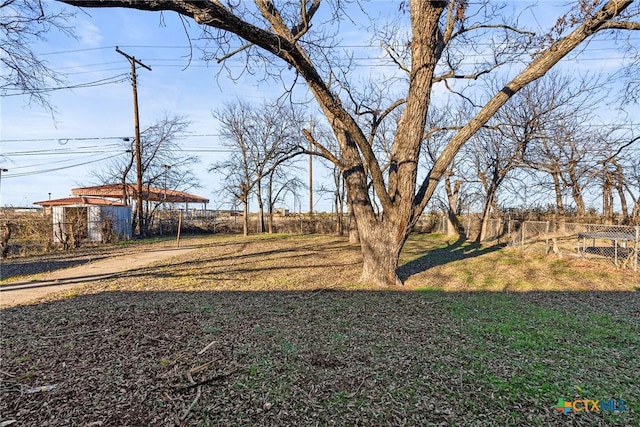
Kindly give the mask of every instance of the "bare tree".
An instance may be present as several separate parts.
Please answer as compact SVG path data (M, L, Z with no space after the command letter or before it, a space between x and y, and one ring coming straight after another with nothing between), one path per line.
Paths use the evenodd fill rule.
M491 212L498 213L497 193L504 180L524 163L528 153L533 148L539 148L535 154L540 161L530 162L531 166L548 171L553 178L557 207L562 208L561 183L567 171L568 178L575 179L574 194L581 196L581 188L576 175L576 166L572 162L561 168L560 159L567 146L575 147L582 144L583 140L577 141L578 133L574 128L571 137L566 136L566 130L569 123L574 124L576 129L592 115L592 109L598 102L597 91L601 86L597 79L569 77L553 71L525 88L510 100L494 117L489 123L494 125L480 131L472 138L478 176L486 194L481 220L481 231L476 240L481 241L487 237L487 227ZM563 139L557 140L559 131L565 131ZM579 200L584 213L584 202L580 196ZM553 150L549 148L553 141Z
M34 53L31 46L33 42L46 40L47 33L53 30L72 36L73 32L67 22L75 15L67 11L50 12L46 0L0 0L0 42L1 60L4 69L0 76L0 96L28 95L30 102L34 102L52 110L48 97L48 86L55 84L62 84L63 78L60 74L51 69L45 61Z
M295 168L288 164L287 167L278 167L271 170L267 177L265 193L266 194L268 217L268 233L274 233L274 212L277 204L283 201L287 193L291 193L297 195L305 185L303 181L297 176L291 173Z
M449 165L442 178L444 185L444 197L440 198L435 194L438 204L443 211L447 218L447 235L465 237L465 230L458 217L462 212L466 192L465 187L476 179L471 170L475 168L470 164L469 159L474 157L467 146L461 150ZM427 131L424 136L422 148L424 167L430 169L446 146L453 133L463 127L461 123L467 120L471 112L467 105L461 104L453 106L449 104L439 108L431 108L427 120Z
M626 163L625 168L624 186L630 199L634 204L630 214L630 222L640 225L640 150L635 150L626 157L625 162Z
M640 225L640 151L638 147L640 144L640 137L636 137L631 140L633 144L627 147L626 152L622 151L620 155L615 159L616 172L615 177L617 190L620 198L623 217L623 222ZM628 209L632 203L630 211Z
M240 143L227 161L214 163L208 171L222 175L224 185L220 190L225 194L231 196L235 209L237 205L235 202L239 202L243 208L243 234L246 236L249 232L249 204L252 191L255 184L248 163L247 148L244 144Z
M345 50L339 49L326 14L315 23L321 0L282 1L257 0L253 3L237 2L166 0L63 0L71 4L90 7L125 7L146 10L172 10L201 24L219 47L218 58L222 61L233 56L258 54L257 60L277 57L296 73L295 77L304 80L327 118L340 147L339 156L318 143L314 148L339 167L345 177L351 206L357 223L364 263L361 280L372 285L389 286L402 284L396 273L400 253L411 231L458 151L515 94L527 85L541 77L563 58L595 33L607 30L640 29L640 23L632 20L639 14L639 5L631 0L581 1L544 34L537 35L518 27L517 21L504 18L505 12L490 2L410 0L401 4L398 13L399 30L394 38L379 37L390 60L405 74L400 82L405 92L383 110L364 109L360 112L382 121L394 109L403 106L402 116L397 125L389 153L381 158L377 156L366 129L360 123L349 99L357 96L349 77L356 64L352 61L338 61ZM474 117L454 134L422 180L418 183L420 150L434 87L441 84L476 104ZM517 59L527 63L496 92L487 98L474 100L452 82L463 80L482 82L483 76ZM335 2L331 15L335 24L346 18L358 23L344 8L345 2ZM470 63L463 61L470 50L484 59ZM255 66L258 62L250 61L247 66ZM277 73L287 79L287 74Z
M141 133L141 156L143 187L154 187L169 190L187 191L200 186L199 181L192 171L192 166L200 161L197 156L183 154L178 139L186 135L189 125L185 117L164 115L164 117L146 128ZM122 185L123 193L122 198L125 204L130 204L135 199L135 195L128 193L130 186L126 185L135 181L135 175L132 171L135 160L135 143L132 139L124 142L123 150L130 155L115 159L103 169L92 173L99 184L110 184L117 183ZM143 222L141 229L145 233L157 210L164 202L146 200L142 207L134 206L134 223L137 217L138 209L143 208ZM132 229L136 229L135 223Z
M638 198L634 191L634 183L637 179L638 159L637 153L632 149L640 142L640 138L635 131L622 131L616 126L600 132L601 138L596 142L599 146L599 158L597 162L601 170L599 177L601 182L602 196L602 207L605 223L611 225L614 221L614 192L617 193L622 217L621 222L627 225L637 214L637 202ZM627 199L627 194L636 203L630 215Z
M332 175L334 187L333 198L333 209L336 216L336 234L340 235L344 235L344 220L345 206L347 198L345 181L343 176L338 168L334 165L332 169Z
M335 216L335 233L339 235L344 235L345 227L344 217L347 197L346 194L346 187L342 173L335 165L330 165L329 168L330 172L326 176L330 181L322 184L317 191L320 194L330 197L332 204L332 212Z
M529 148L525 160L527 166L549 175L552 184L557 215L562 217L565 212L563 197L565 189L569 189L574 200L578 217L584 216L586 210L583 192L588 180L593 178L593 170L597 159L598 129L587 126L594 121L594 108L602 98L602 94L606 89L597 78L571 75L551 72L524 93L524 102L536 108L541 116L541 126L536 132L536 136Z
M301 144L303 138L302 128L305 121L299 109L290 104L266 103L255 107L250 104L238 101L227 105L214 113L214 117L220 122L223 144L231 150L229 159L212 164L209 171L223 174L225 185L224 190L242 203L244 210L244 219L243 232L247 236L249 228L249 203L251 195L255 194L258 206L259 232L266 232L264 213L264 184L267 184L268 202L274 201L274 177L273 172L304 151Z
M481 242L487 238L488 228L488 223L491 217L491 213L497 214L499 210L497 196L498 190L509 173L518 167L526 150L527 139L519 140L506 139L499 131L482 130L473 137L472 141L478 179L482 185L484 192L484 199L481 217L481 226L476 241Z

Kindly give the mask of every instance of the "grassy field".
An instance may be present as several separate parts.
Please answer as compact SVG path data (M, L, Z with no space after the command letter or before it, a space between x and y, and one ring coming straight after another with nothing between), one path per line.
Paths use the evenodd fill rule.
M400 274L407 284L403 290L368 289L357 282L360 270L359 248L333 236L215 237L207 247L179 258L52 296L38 304L2 310L0 422L16 420L16 425L138 426L143 425L268 425L601 426L640 426L640 274L592 262L517 251L498 247L479 247L440 236L413 236L403 253ZM571 411L566 415L554 409L559 401L624 399L624 411ZM27 388L57 383L52 391L29 394Z

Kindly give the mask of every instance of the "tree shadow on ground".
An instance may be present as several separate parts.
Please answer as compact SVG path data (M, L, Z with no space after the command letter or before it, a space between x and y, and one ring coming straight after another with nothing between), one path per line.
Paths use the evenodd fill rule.
M100 280L111 278L121 278L137 282L158 279L176 279L188 282L235 281L246 283L250 278L273 279L277 277L287 278L294 274L324 275L332 269L352 267L357 270L361 264L360 259L335 259L334 252L338 250L353 254L358 249L345 247L340 241L316 242L291 247L287 246L269 248L258 246L251 248L249 241L233 245L216 245L217 250L224 246L230 246L230 250L208 253L203 256L195 258L191 255L162 260L124 270L99 273L89 270L83 274L71 274L53 279L14 281L0 286L0 292L8 292L71 284L99 285Z
M1 268L0 280L5 280L17 276L24 275L23 271L28 271L30 275L33 274L39 274L48 272L77 266L87 264L93 261L109 258L111 255L106 255L99 257L92 257L86 256L73 259L61 259L57 260L53 259L34 259L21 261L4 262Z
M27 276L50 273L59 270L86 265L113 258L121 258L125 259L128 256L134 256L138 253L143 252L157 252L170 251L180 249L198 249L207 247L207 244L188 244L181 246L172 246L153 248L140 247L138 252L134 248L114 249L106 248L101 252L99 247L92 248L81 252L70 251L49 255L34 256L27 259L14 258L14 259L3 260L0 266L0 283L13 277L26 275ZM1 283L8 286L16 284L11 282ZM43 281L50 281L44 278ZM77 278L84 277L79 275Z
M505 247L507 244L497 244L490 246L484 246L475 242L469 242L463 237L459 237L457 240L444 247L429 250L423 255L400 266L397 272L399 277L403 282L412 276L438 266L461 260L480 256L497 251Z

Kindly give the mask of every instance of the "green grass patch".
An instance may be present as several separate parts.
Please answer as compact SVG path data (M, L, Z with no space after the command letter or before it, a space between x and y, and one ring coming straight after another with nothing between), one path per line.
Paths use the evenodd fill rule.
M513 407L524 401L534 402L541 407L545 401L550 406L559 398L570 400L581 398L596 400L614 398L625 398L630 408L626 415L609 413L584 414L586 425L631 419L629 413L638 413L640 392L637 381L632 380L640 370L637 354L640 343L640 327L637 321L609 314L604 307L589 310L581 305L572 306L569 298L557 307L533 304L518 294L479 293L460 298L431 292L422 293L428 300L439 299L441 310L454 321L458 320L465 325L463 332L466 351L456 355L460 364L468 363L461 381L471 384L498 398L504 408Z

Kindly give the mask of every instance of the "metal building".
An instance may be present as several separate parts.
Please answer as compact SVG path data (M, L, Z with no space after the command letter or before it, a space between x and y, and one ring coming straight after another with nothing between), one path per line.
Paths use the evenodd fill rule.
M114 201L101 198L80 196L37 202L33 204L42 205L46 211L51 212L53 232L53 242L62 243L77 240L96 242L106 242L114 240L130 239L132 234L131 217L131 207Z

